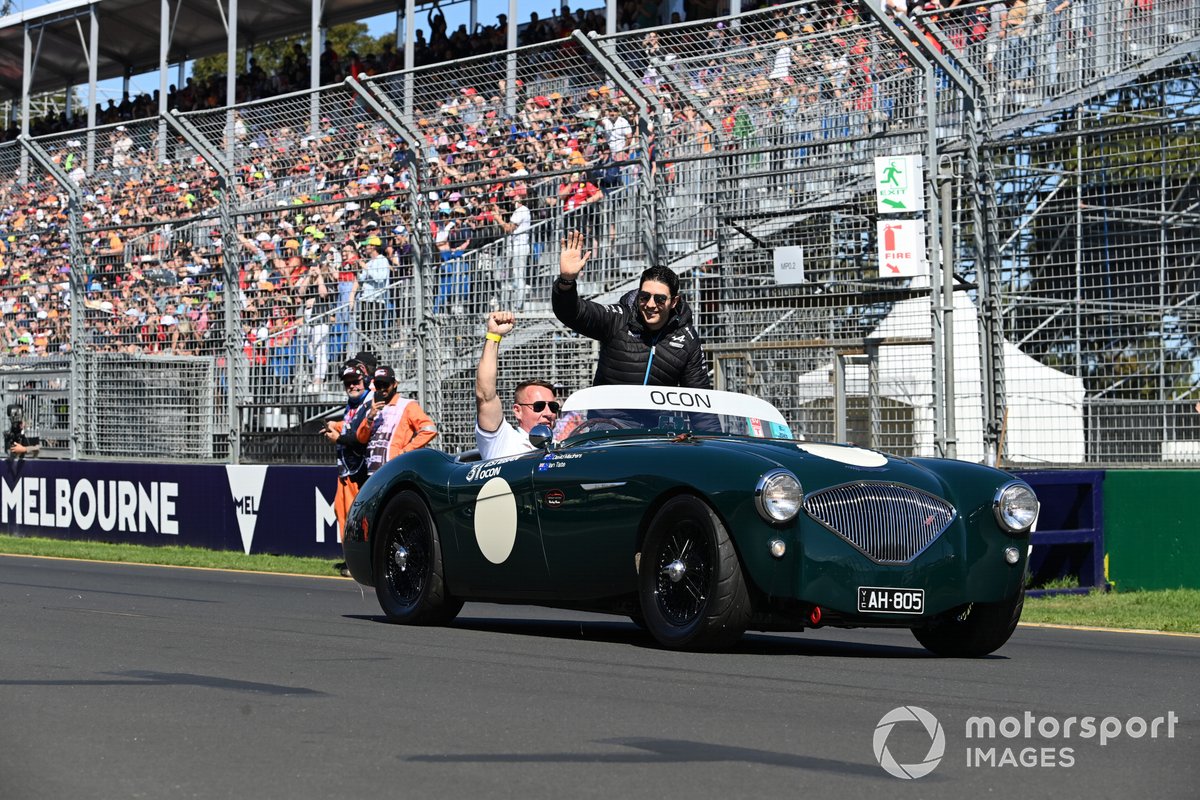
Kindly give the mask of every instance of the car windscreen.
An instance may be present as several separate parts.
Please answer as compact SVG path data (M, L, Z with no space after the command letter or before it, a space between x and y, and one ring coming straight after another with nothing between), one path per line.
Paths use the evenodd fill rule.
M604 408L567 411L562 414L555 429L555 438L560 441L569 438L599 431L640 431L668 433L722 434L758 438L794 439L791 429L781 423L743 416L674 410L660 410Z

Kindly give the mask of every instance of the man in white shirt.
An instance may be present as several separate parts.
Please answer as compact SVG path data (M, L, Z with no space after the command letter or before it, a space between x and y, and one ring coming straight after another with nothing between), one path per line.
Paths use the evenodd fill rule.
M359 276L360 293L357 300L359 331L374 341L383 341L387 319L386 314L387 291L390 264L382 254L382 240L376 236L370 236L363 244L364 255L363 259L364 265Z
M477 367L475 392L477 412L475 431L476 443L483 461L530 452L535 449L529 440L529 430L538 425L546 425L553 428L560 408L553 385L543 380L532 380L519 383L514 393L513 413L518 423L517 429L505 420L502 405L496 390L499 345L503 337L513 329L515 321L512 311L498 311L488 314L487 332L481 357Z
M617 108L613 107L608 110L607 117L600 122L605 131L609 148L615 160L625 160L627 147L632 136L632 129L630 124Z
M509 270L507 275L502 277L504 285L502 294L510 308L521 311L524 306L527 288L526 276L531 252L530 233L532 225L531 213L520 197L513 197L512 202L512 211L509 219L506 223L499 215L499 207L494 207L501 227L507 235L508 257Z

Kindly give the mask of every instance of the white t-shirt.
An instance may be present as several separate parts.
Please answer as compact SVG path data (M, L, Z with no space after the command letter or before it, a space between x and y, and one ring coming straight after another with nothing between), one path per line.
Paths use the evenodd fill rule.
M531 452L537 449L530 443L527 431L516 429L505 419L496 431L490 433L482 430L476 422L475 431L476 443L483 461Z
M510 221L515 227L511 234L513 244L523 247L528 247L529 243L531 224L531 215L529 209L522 203L517 205L514 209L510 218Z
M625 150L629 139L632 134L631 126L624 116L619 116L615 119L604 119L602 123L607 135L610 152L619 153Z

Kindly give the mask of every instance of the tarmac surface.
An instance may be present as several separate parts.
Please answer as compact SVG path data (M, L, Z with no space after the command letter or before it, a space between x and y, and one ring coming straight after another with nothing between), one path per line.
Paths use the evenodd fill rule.
M290 798L366 797L507 798L812 798L1111 797L1197 798L1200 794L1200 638L1022 627L995 656L978 660L934 659L904 630L823 630L797 634L750 634L730 652L703 654L666 652L626 619L521 606L468 605L451 628L411 628L384 623L372 590L353 581L0 556L0 798Z

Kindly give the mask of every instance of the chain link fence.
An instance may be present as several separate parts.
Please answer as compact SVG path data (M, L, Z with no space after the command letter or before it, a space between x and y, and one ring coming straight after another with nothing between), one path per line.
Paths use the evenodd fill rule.
M1025 465L1176 464L1200 461L1197 244L1200 15L1189 1L1143 5L1098 0L1062 6L1030 2L1019 15L985 2L893 19L871 3L856 13L820 1L610 37L568 39L239 105L0 145L0 220L5 348L0 374L3 401L20 406L50 455L325 464L332 454L314 431L341 407L340 362L366 349L390 366L440 426L435 446L455 451L473 447L473 382L486 312L511 308L519 322L501 350L501 396L526 377L548 378L568 392L591 383L597 346L561 328L549 308L559 242L567 230L582 229L593 252L580 289L601 302L617 302L649 263L669 263L681 276L719 386L770 399L808 438L846 440L908 456L940 455ZM920 207L901 217L878 208L876 158L921 156ZM921 268L900 278L880 271L890 222L922 222L927 235L909 255ZM786 259L802 266L802 279L780 277Z

